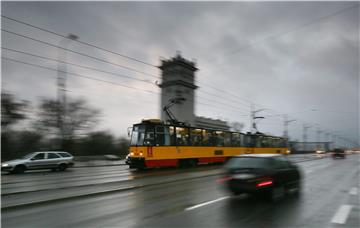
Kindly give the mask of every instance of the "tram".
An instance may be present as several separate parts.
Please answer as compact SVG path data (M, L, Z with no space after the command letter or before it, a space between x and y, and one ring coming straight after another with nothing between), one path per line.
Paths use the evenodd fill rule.
M136 168L140 169L156 167L182 167L195 166L201 164L218 163L222 163L233 156L241 154L263 153L286 154L290 153L286 138L267 135L258 132L257 134L235 132L187 126L178 122L170 123L165 123L157 119L149 119L133 125L132 130L129 152L127 163L130 168Z

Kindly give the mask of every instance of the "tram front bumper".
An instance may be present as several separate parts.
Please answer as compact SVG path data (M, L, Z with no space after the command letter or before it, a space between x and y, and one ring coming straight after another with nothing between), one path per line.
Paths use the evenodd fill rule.
M126 164L127 164L131 167L144 167L145 165L145 161L144 157L128 157L126 160Z

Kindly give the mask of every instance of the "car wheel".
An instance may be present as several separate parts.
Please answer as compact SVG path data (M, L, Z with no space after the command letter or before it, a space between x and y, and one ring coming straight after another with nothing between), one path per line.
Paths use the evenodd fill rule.
M67 169L67 165L65 164L60 164L58 168L60 172L61 171L65 171Z
M20 174L25 172L26 168L24 165L17 165L14 169L13 173L15 173Z

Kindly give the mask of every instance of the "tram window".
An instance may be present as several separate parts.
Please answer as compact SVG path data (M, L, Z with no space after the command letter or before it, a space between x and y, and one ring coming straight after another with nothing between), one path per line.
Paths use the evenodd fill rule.
M273 140L273 147L275 147L275 148L279 147L279 139L275 138Z
M213 131L211 130L203 130L203 145L206 146L214 146L215 144L214 136L213 135Z
M189 133L188 128L178 127L176 127L176 145L188 145Z
M166 146L172 145L174 144L173 140L174 136L174 127L170 126L169 128L169 126L165 126L164 129L164 145L168 145Z
M210 134L209 134L208 130L203 130L202 133L202 137L203 135L202 140L202 145L207 146L209 145Z
M254 137L255 141L255 147L259 147L257 148L261 147L262 139L264 137L260 136L256 136L258 137Z
M232 133L232 146L237 147L241 146L241 134L239 133Z
M131 140L130 145L137 145L138 138L139 134L139 128L138 126L134 126L133 129L131 137Z
M244 146L245 144L245 135L241 134L240 135L240 146Z
M268 147L273 147L273 138L272 137L268 137L267 139L268 143Z
M133 129L131 140L131 145L142 145L144 144L145 132L145 126L134 126Z
M224 132L220 131L216 131L214 137L215 135L215 141L216 139L215 144L217 146L224 146Z
M198 146L202 145L202 130L200 129L191 129L190 140L191 145L194 146Z
M255 147L256 139L256 137L252 135L246 135L245 138L245 145L248 147Z
M224 145L227 146L231 146L231 133L229 132L225 132L224 135Z
M148 126L147 126L144 139L144 145L145 145L149 146L154 145L154 126L150 126L152 125ZM141 143L140 145L142 145Z
M143 127L139 127L139 129L138 140L137 145L142 145L144 144L145 132L145 128Z
M265 137L261 137L261 147L269 147L269 137L263 136Z
M286 147L286 140L284 139L280 139L280 147Z
M156 126L155 130L156 136L156 144L154 145L158 146L162 146L165 145L164 129L164 127L162 126Z

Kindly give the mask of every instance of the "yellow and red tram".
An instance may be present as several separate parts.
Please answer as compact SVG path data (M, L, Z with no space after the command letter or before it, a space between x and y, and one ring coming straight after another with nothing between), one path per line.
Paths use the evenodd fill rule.
M161 167L194 166L199 164L212 163L220 163L224 162L229 158L235 155L254 153L271 153L288 154L289 150L286 139L281 137L271 136L259 133L255 134L225 131L221 130L200 128L193 127L180 124L165 124L159 120L143 120L141 123L133 125L132 130L128 161L130 168L144 169L142 168Z

